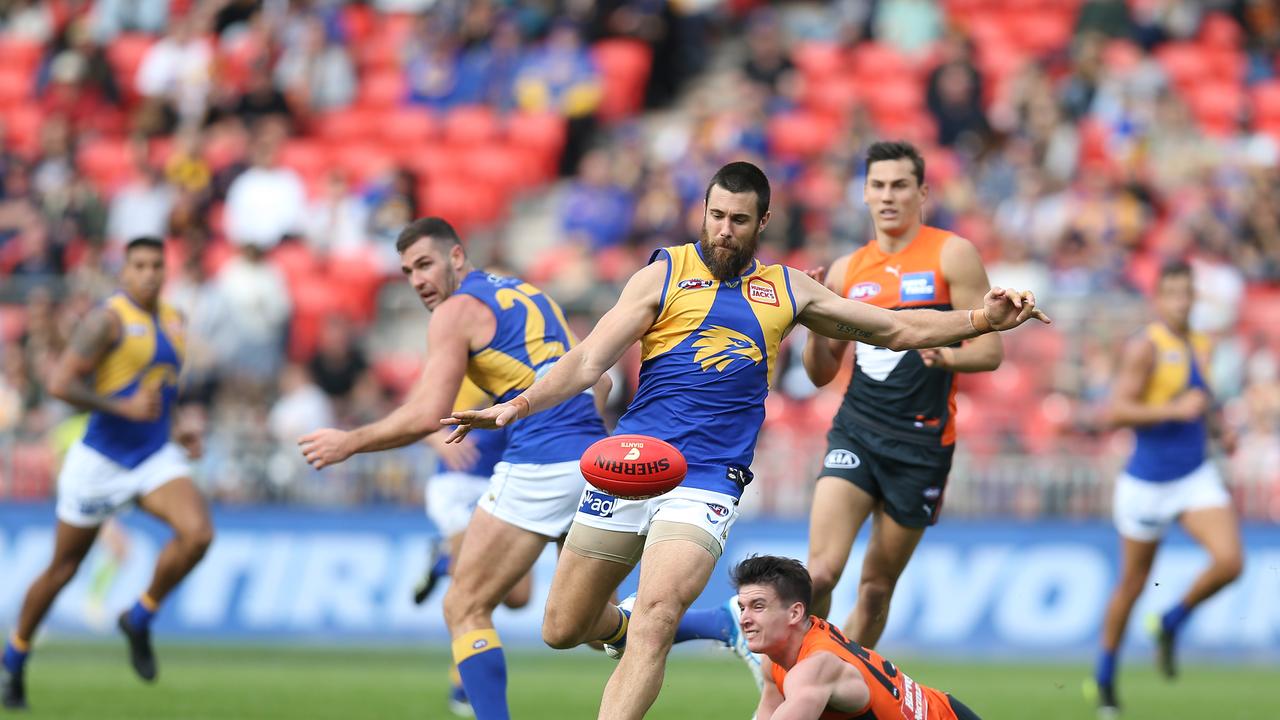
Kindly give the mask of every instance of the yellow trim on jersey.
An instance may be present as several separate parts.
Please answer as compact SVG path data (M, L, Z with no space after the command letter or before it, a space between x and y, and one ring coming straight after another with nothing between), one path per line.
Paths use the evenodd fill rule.
M1155 352L1153 368L1142 397L1142 403L1149 405L1159 405L1170 401L1186 389L1191 377L1191 360L1186 342L1161 323L1151 323L1146 330L1147 336L1153 344ZM1190 336L1190 344L1196 356L1202 378L1208 371L1210 342L1203 334L1193 332Z
M500 649L502 645L496 630L492 628L487 628L466 633L452 642L452 652L454 663L459 666L466 660L481 653L496 649Z
M454 411L481 409L492 404L494 398L478 386L468 377L464 376L453 407Z
M117 315L121 324L120 340L106 355L99 364L94 375L95 392L104 395L113 395L139 379L142 386L157 388L177 385L179 368L169 364L153 364L157 344L156 331L163 332L173 347L180 364L185 349L179 312L163 303L159 305L157 316L159 329L150 314L138 307L123 294L111 296L106 302L106 308Z

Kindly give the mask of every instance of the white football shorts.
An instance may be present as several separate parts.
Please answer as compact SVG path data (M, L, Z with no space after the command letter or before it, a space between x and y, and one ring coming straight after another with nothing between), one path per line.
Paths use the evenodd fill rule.
M663 495L643 500L629 500L616 498L589 485L583 492L574 519L575 523L598 529L648 535L650 526L655 520L692 525L705 531L718 540L722 553L730 530L738 516L738 500L730 495L709 490L680 486Z
M1116 528L1122 536L1138 541L1151 542L1162 538L1167 528L1186 511L1214 507L1230 507L1231 501L1216 467L1211 461L1207 461L1184 477L1164 482L1145 481L1124 473L1117 479L1113 499L1113 517Z
M478 506L495 517L519 528L552 538L558 538L566 533L573 519L585 482L577 460L546 464L515 464L504 461L497 463L487 489L478 502Z
M424 494L426 514L444 538L452 537L464 531L480 498L484 494L490 483L490 477L457 472L445 472L434 476L427 481Z
M115 512L170 481L184 477L191 477L191 467L184 451L172 442L167 443L133 469L126 468L77 440L68 450L57 480L57 501L56 514L59 520L76 527L94 527L100 525Z

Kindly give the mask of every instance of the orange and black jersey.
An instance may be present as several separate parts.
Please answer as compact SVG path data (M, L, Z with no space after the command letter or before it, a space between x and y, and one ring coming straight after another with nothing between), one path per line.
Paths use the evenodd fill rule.
M919 352L913 350L899 351L859 342L856 346L853 374L835 422L851 434L853 430L871 430L906 441L935 446L951 446L955 441L955 372L925 367ZM843 296L888 309L926 308L952 310L950 288L941 268L941 252L952 233L925 225L907 247L896 253L885 253L874 240L852 254L841 287Z
M815 616L810 616L811 626L804 638L797 659L797 663L817 653L825 652L833 654L856 669L861 675L870 691L870 699L865 707L853 712L826 709L818 720L959 720L948 694L916 683L893 664L875 652L849 640L838 628ZM784 685L787 671L775 663L771 667L771 680L785 699Z

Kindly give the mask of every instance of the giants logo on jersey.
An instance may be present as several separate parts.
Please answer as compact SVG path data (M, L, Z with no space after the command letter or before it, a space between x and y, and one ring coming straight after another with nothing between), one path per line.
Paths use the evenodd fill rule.
M863 300L877 296L881 290L880 284L875 282L863 282L855 285L849 290L848 299Z

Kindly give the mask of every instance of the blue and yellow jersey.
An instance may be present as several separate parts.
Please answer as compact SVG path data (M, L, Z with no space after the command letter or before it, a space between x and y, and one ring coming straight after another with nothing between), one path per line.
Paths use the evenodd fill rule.
M83 443L126 468L135 468L164 445L170 438L171 411L178 394L178 378L182 362L185 341L181 315L162 301L154 315L138 307L123 293L117 293L104 301L105 307L119 318L121 326L120 339L98 364L93 377L93 387L98 394L114 398L130 397L142 387L159 389L163 401L161 413L155 421L137 422L114 415L96 412L91 414Z
M765 413L764 403L781 341L795 321L796 305L785 266L754 263L747 273L731 281L718 281L703 261L698 243L657 250L650 261L666 260L667 273L657 318L642 340L642 361L639 388L615 432L650 435L671 443L685 455L689 470L683 485L739 496L750 477L748 470Z
M1207 422L1203 417L1190 422L1170 421L1135 429L1135 448L1126 469L1128 474L1139 479L1154 482L1167 482L1186 476L1204 463L1207 455ZM1192 333L1186 341L1160 323L1152 323L1143 331L1156 350L1154 364L1140 402L1148 405L1159 405L1169 402L1185 391L1194 388L1209 391L1204 374L1208 364L1210 344L1207 338L1198 333Z
M495 275L476 270L464 277L457 293L474 297L487 305L496 317L495 335L486 348L471 352L467 374L473 383L496 402L506 402L521 393L547 372L576 342L559 306L534 286L519 279ZM579 459L585 449L605 435L604 425L595 409L592 394L589 390L554 407L531 416L512 426L503 460L514 463L546 464Z
M501 459L507 445L507 436L511 426L505 428L490 430L473 430L466 435L478 452L478 457L470 466L456 470L448 468L443 461L437 461L437 474L452 472L487 478L493 474L493 468ZM472 410L488 407L491 403L489 396L469 379L464 377L453 409L457 411L462 410ZM440 431L448 433L447 429Z

